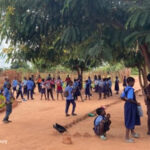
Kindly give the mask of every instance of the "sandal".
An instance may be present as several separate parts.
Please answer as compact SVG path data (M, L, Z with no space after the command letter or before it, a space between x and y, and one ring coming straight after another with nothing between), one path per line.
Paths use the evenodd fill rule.
M107 140L107 138L103 135L102 135L99 137L103 140Z
M139 138L140 137L139 134L135 133L131 135L135 138Z
M129 143L134 143L134 140L132 139L126 139L126 142Z

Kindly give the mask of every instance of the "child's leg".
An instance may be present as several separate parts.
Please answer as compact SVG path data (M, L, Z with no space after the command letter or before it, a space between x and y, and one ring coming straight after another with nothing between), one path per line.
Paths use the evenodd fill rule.
M61 93L62 100L64 100L63 95L63 93Z
M29 90L27 90L27 98L29 101Z
M59 98L59 93L57 93L57 101Z
M102 95L100 91L99 94L99 99L101 99Z
M47 89L47 97L49 101L49 89Z
M65 108L66 117L68 114L69 107L70 105L70 101L68 100L66 100L66 110Z
M46 93L44 93L45 99L46 100L47 100Z
M51 89L50 90L50 94L53 101L54 99L53 94L53 90Z
M71 102L73 106L72 110L72 114L73 116L75 111L76 105L75 100L72 100Z
M17 100L20 94L18 90L16 98Z
M20 93L22 100L24 99L22 91L20 91Z
M130 129L127 129L126 127L126 136L125 137L128 141L130 138L129 137Z
M99 130L100 134L100 135L104 135L104 123L100 123L100 132Z
M43 93L41 93L41 101L43 97Z
M87 95L85 95L85 100L87 100Z

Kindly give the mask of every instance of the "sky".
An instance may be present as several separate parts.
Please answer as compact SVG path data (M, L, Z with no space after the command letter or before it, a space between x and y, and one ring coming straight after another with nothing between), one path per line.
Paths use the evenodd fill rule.
M10 63L6 63L5 60L6 62L6 57L4 58L0 56L0 68L9 68L10 67ZM1 53L3 48L7 48L8 46L8 44L4 42L3 41L0 45L0 53Z

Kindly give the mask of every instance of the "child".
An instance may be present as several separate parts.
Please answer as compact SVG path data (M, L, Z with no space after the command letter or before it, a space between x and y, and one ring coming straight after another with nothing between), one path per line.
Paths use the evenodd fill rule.
M121 96L122 100L126 101L125 102L124 111L125 121L126 133L126 137L125 137L127 142L132 143L135 141L129 137L130 131L131 133L134 138L138 138L139 136L134 130L136 125L140 125L140 117L138 113L137 106L140 105L136 100L136 99L133 87L135 82L135 79L131 77L128 77L127 82L128 85L125 89Z
M38 89L39 93L41 93L41 85L42 79L40 75L39 74L37 81Z
M24 77L23 84L23 94L26 95L27 95L27 79L28 78Z
M82 98L82 96L80 90L79 84L79 80L75 79L74 80L73 88L75 91L74 96L74 100L78 100L78 96L80 96L82 103L84 100Z
M101 78L101 76L98 81L98 87L99 97L99 101L102 97L103 86L103 82Z
M69 108L70 104L71 102L73 106L72 112L72 116L76 116L78 114L73 113L75 112L76 104L73 96L74 92L73 87L72 89L73 82L70 80L68 83L68 85L65 90L65 94L63 95L66 95L66 110L65 108L66 117L70 116L68 113Z
M94 123L94 128L93 128L96 135L101 136L99 137L103 140L106 140L107 139L106 136L106 132L109 130L111 122L110 119L110 114L108 114L106 115L105 109L102 107L101 107L97 109L96 112L98 116L95 118Z
M117 75L116 77L115 84L115 88L116 94L119 94L119 80Z
M106 99L107 93L107 81L106 80L108 79L104 78L103 81L103 87L104 99Z
M17 87L17 94L16 98L17 100L20 94L22 99L24 101L25 101L24 96L23 98L22 87L22 83L23 82L19 81Z
M95 91L97 94L98 90L98 79L96 74L94 77L94 85Z
M4 90L4 95L6 99L6 103L5 101L6 105L6 114L3 120L4 123L8 123L12 121L9 120L9 117L12 111L12 104L11 100L13 97L11 91L11 84L7 84L5 89Z
M86 82L85 87L85 94L86 96L85 101L87 98L88 97L90 101L90 95L91 97L90 90L90 85L91 85L88 80L84 81Z
M112 96L112 84L111 77L109 77L108 80L108 85L109 91L109 95Z
M47 97L49 101L50 99L50 95L53 101L54 100L52 87L51 80L51 78L48 78L46 82L45 81L45 85L47 90Z
M145 101L147 108L147 109L148 121L147 119L148 130L147 134L150 135L150 84L144 89L144 91L146 96ZM150 74L148 74L147 79L150 83L150 75Z
M123 84L124 89L127 85L127 81L126 76L125 77L124 75Z
M62 98L63 101L63 94L62 81L60 77L58 77L56 82L57 88L57 101L59 98L59 94L61 94Z
M47 99L46 96L46 90L45 81L46 80L42 79L41 86L41 100L42 100L44 94L45 97L45 101Z
M33 101L33 96L34 82L32 80L31 76L27 82L27 98L29 101L29 95Z
M17 78L16 80L16 76L12 83L13 91L13 96L16 90L16 94L17 92L16 88L18 84Z

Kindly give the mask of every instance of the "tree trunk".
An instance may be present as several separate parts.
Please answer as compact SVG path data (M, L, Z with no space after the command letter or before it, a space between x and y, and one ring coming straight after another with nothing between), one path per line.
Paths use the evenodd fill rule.
M78 79L80 79L81 83L81 88L83 88L83 69L78 67L76 67L76 70L78 75Z
M146 44L145 45L141 45L139 46L144 57L145 62L147 67L148 67L149 73L150 71L150 53L148 52L148 48Z
M142 82L141 72L141 68L138 68L139 74L139 82L142 89L143 91L144 87L144 86Z

